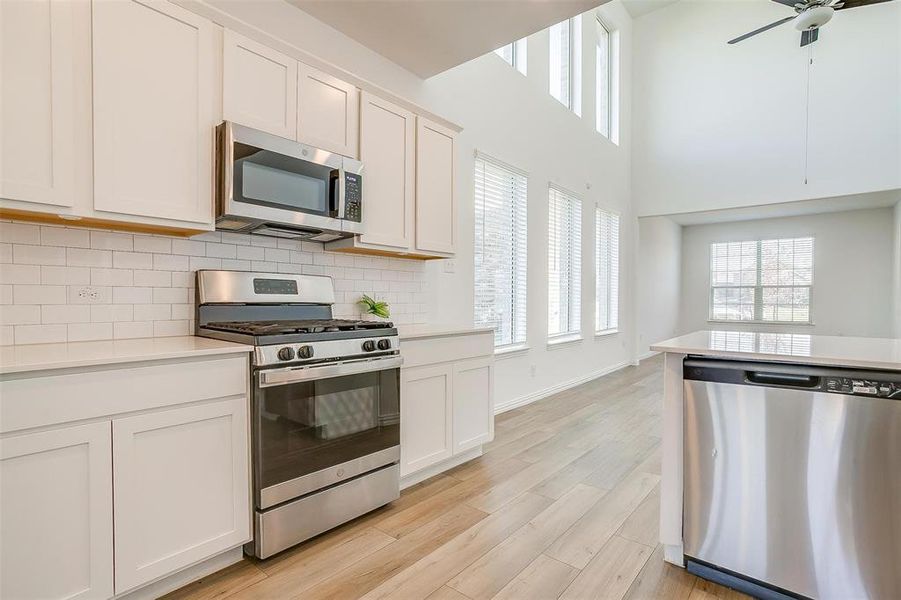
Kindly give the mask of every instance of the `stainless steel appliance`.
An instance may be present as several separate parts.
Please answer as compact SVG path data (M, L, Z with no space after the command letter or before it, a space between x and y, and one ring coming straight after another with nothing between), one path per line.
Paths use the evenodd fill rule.
M216 228L222 230L325 242L362 233L362 163L340 155L226 121L217 127L216 203L217 209Z
M399 493L400 405L399 370L402 363L396 330L390 323L332 319L334 296L330 277L221 271L197 271L196 335L255 345L251 364L254 539L244 550L263 559L398 498Z
M756 362L743 362L690 357L684 361L684 552L688 570L762 598L901 599L901 371L876 371Z

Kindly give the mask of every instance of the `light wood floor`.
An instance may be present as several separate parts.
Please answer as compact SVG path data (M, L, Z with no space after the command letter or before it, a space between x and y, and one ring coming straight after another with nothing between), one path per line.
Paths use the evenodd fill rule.
M484 456L405 490L396 502L265 561L247 560L170 594L167 599L317 599L394 598L402 600L563 599L601 598L618 599L669 598L673 599L744 598L741 594L699 579L664 562L658 540L662 363L659 357L497 417L495 440L485 448Z

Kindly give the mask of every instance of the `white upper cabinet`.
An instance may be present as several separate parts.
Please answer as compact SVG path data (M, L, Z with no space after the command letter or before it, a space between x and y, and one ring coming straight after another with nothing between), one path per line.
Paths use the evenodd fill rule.
M297 95L297 137L298 141L333 152L354 158L358 157L360 106L359 90L355 86L317 70L300 62Z
M416 242L416 251L453 254L455 250L455 228L456 217L454 187L454 160L455 152L454 143L455 133L447 128L419 116L417 122L416 163L416 216L415 220Z
M295 139L297 127L298 62L294 59L226 29L223 41L223 107L224 119L291 139Z
M411 250L413 241L414 199L415 116L411 112L363 91L361 101L361 120L360 153L364 166L363 197L363 222L366 233L360 238L364 243L402 251Z
M123 0L119 1L94 1L93 7L94 203L95 210L207 224L212 224L212 181L214 128L217 123L218 69L216 37L220 34L212 23L187 10L162 0Z
M90 170L90 142L88 138L86 149L78 145L85 143L84 132L76 129L77 114L76 97L79 81L90 81L89 65L80 64L76 43L90 45L89 26L79 31L77 17L85 11L81 5L67 0L0 1L0 60L2 75L0 82L0 198L71 208L79 195L91 194L88 186L76 184L76 170ZM89 115L84 114L84 125L89 128Z
M10 437L0 441L0 597L12 599L105 599L113 596L113 497L112 492L110 422L96 423Z

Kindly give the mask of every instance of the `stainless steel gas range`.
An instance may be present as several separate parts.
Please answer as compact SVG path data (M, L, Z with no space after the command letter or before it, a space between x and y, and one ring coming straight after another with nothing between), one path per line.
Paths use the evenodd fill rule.
M332 319L334 294L330 277L223 271L197 271L196 335L255 345L251 367L254 522L254 540L244 548L247 553L263 559L396 499L399 495L400 417L399 372L402 363L396 330L390 323Z

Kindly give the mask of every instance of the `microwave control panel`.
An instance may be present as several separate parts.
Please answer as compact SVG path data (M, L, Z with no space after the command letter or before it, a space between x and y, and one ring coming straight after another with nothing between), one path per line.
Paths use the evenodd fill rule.
M344 214L340 217L346 220L357 222L361 222L362 212L361 208L362 200L362 178L360 174L350 173L345 172L345 203Z

